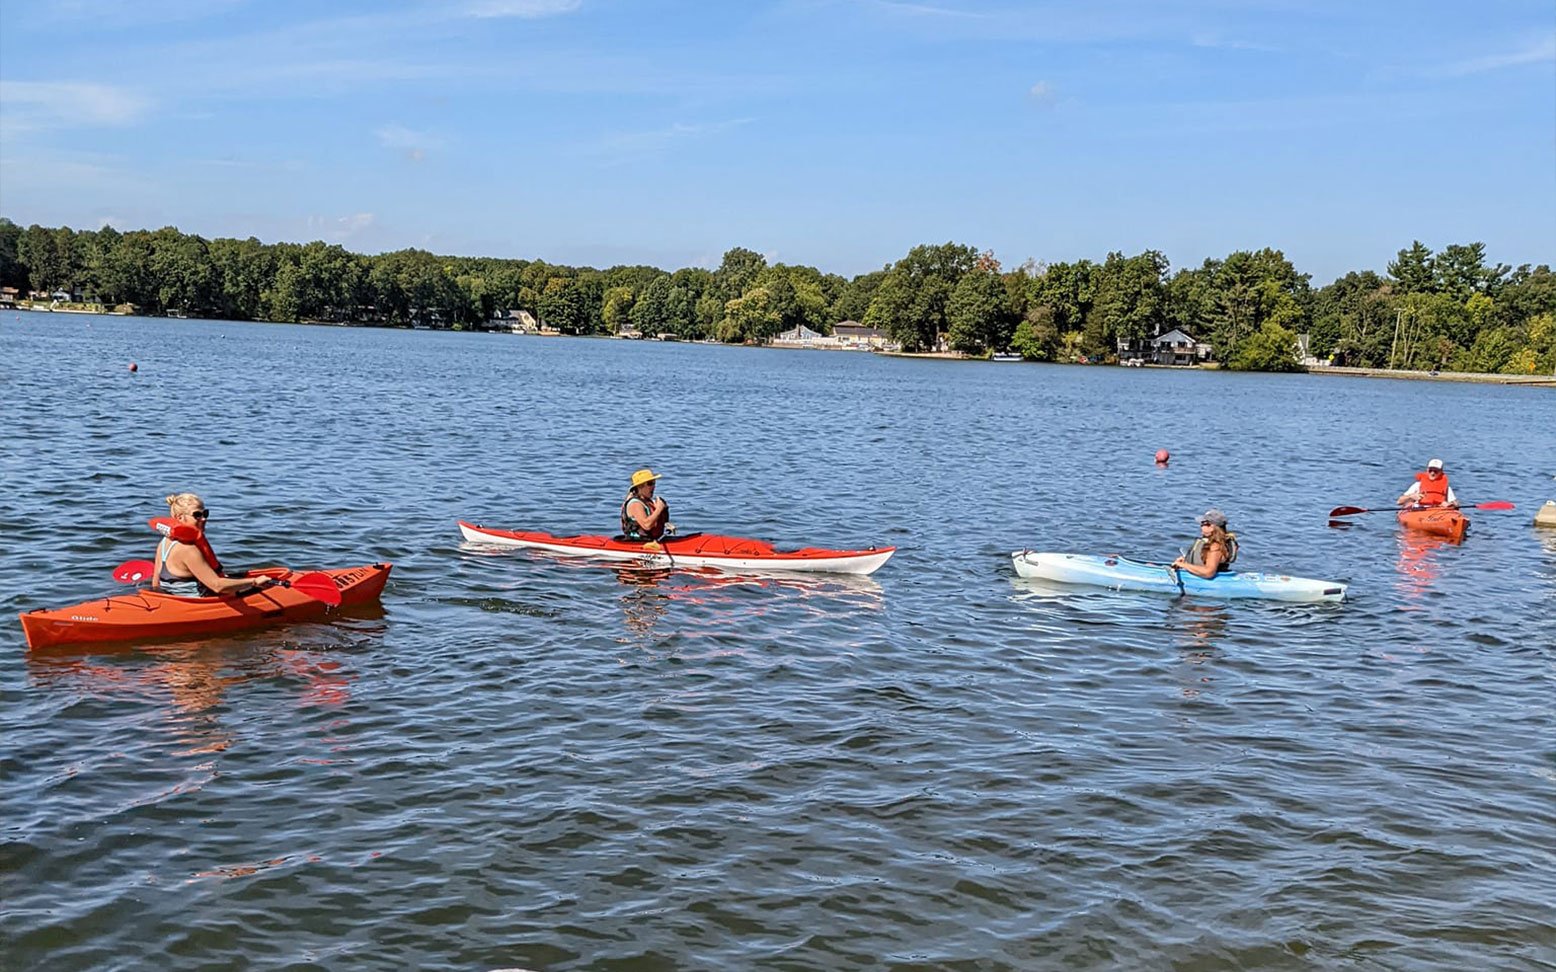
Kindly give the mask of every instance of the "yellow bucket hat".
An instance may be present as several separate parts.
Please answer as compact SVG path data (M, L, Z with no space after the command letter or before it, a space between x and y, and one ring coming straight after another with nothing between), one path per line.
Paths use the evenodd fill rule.
M635 488L644 484L661 478L660 475L653 473L651 469L647 468L643 468L638 470L631 475L631 487Z

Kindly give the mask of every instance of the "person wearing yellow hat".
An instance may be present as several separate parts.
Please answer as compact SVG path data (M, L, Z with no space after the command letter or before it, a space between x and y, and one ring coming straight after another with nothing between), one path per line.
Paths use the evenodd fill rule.
M620 519L622 536L630 540L658 540L666 533L674 533L674 525L669 522L669 509L667 503L655 494L655 483L661 477L650 469L644 468L632 473L629 490L621 508Z

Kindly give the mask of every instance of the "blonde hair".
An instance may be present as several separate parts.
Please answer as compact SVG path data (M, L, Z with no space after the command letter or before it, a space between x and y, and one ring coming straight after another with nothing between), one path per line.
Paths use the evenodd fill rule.
M165 499L170 509L170 514L175 517L189 513L204 506L203 500L196 494L189 492L169 494Z

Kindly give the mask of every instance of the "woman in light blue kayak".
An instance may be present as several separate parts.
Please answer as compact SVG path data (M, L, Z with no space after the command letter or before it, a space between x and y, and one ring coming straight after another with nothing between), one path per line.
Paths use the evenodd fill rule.
M1230 565L1237 557L1237 543L1235 535L1226 529L1228 521L1225 515L1217 509L1210 509L1199 520L1201 534L1185 555L1174 560L1171 566L1176 569L1186 570L1201 578L1210 579L1220 572L1230 570Z

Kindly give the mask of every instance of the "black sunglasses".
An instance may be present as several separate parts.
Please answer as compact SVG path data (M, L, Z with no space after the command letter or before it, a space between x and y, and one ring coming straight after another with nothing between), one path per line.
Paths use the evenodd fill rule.
M209 515L210 515L208 510L199 510L189 514L194 518L200 520L208 519Z

